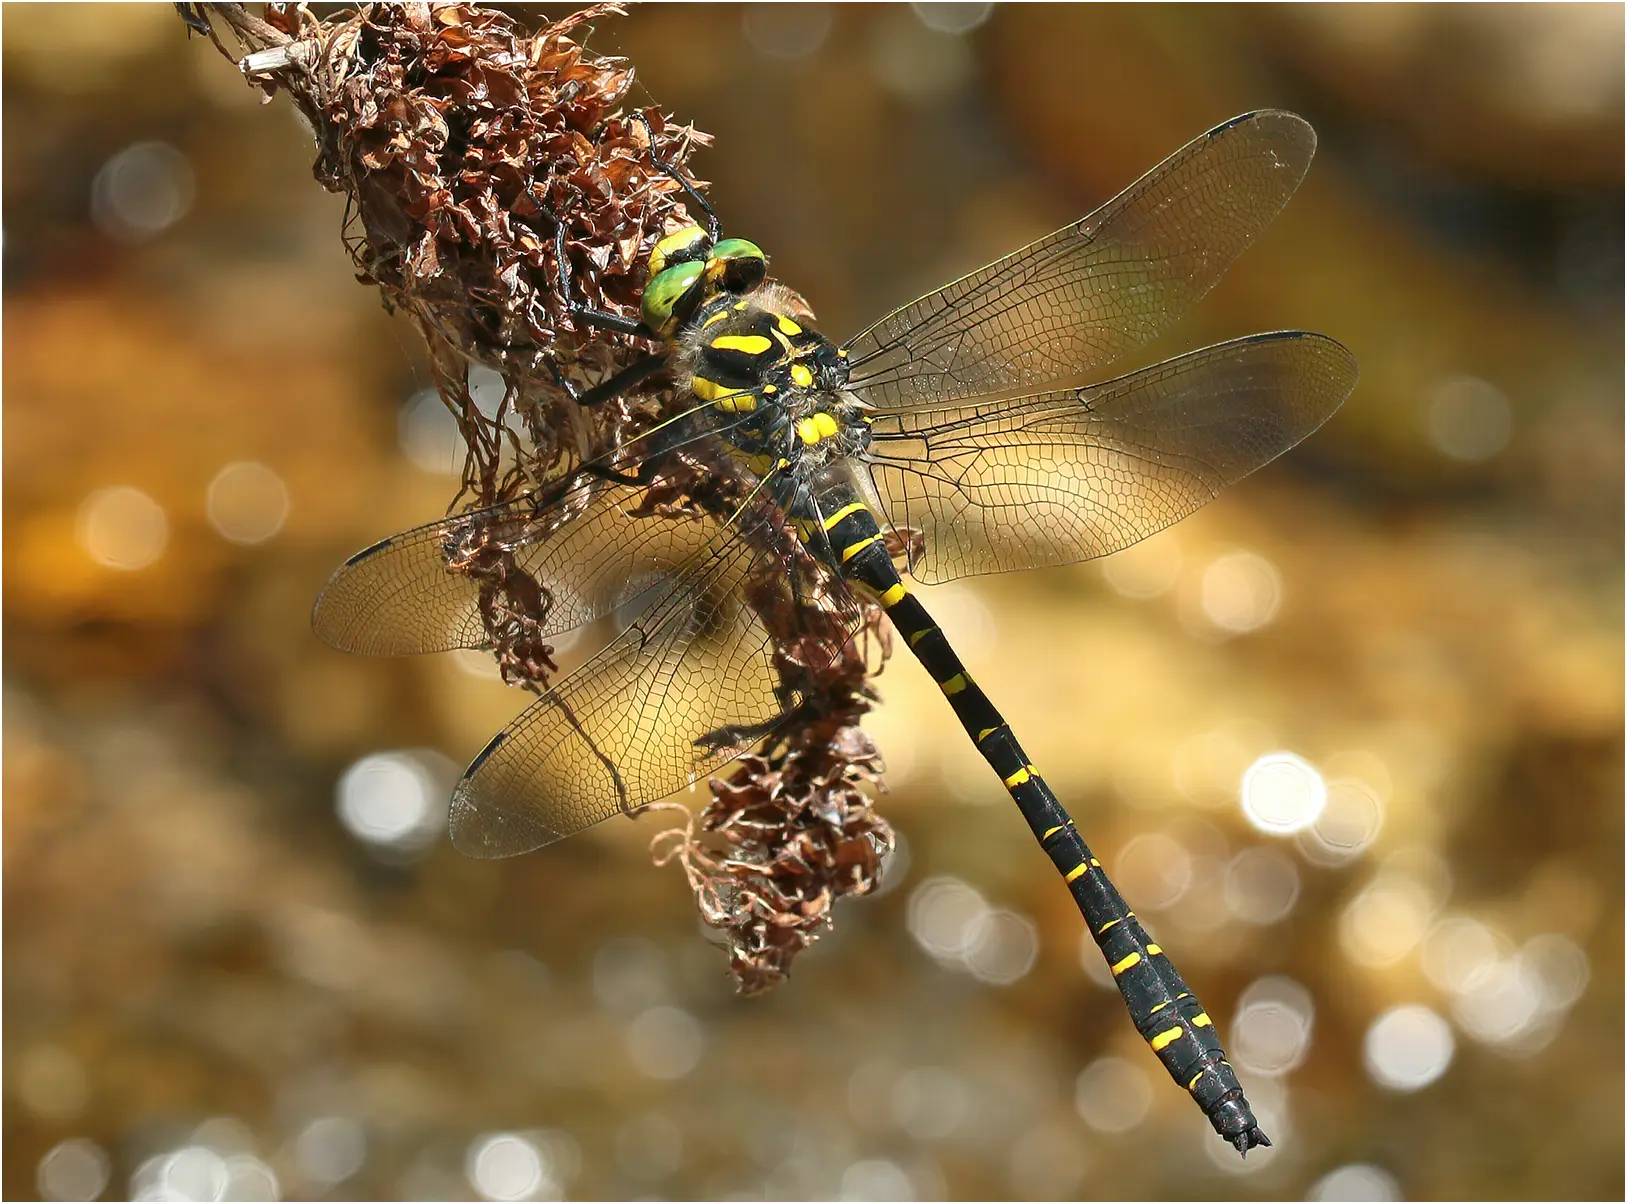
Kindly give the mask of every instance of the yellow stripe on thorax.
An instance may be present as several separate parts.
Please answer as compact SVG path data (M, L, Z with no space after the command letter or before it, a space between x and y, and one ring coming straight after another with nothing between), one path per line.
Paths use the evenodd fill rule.
M739 352L754 356L762 355L771 349L773 345L770 339L762 335L749 334L745 335L722 335L712 340L710 346L719 350Z

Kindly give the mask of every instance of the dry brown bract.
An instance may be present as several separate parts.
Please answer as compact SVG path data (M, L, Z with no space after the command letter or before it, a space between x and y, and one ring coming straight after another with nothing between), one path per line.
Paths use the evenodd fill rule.
M710 138L646 108L655 146L623 108L635 75L626 60L592 56L570 35L623 10L612 3L589 7L528 36L504 13L467 4L370 5L323 22L301 6L269 5L263 22L236 5L187 6L182 13L268 94L285 91L315 130L317 181L350 201L345 240L364 282L377 284L388 307L409 313L425 337L438 390L457 420L468 448L459 500L472 510L519 496L589 460L615 452L678 399L661 376L636 393L585 411L553 384L549 363L586 388L634 362L645 350L635 338L575 326L554 284L556 223L566 226L571 289L587 305L636 319L645 257L656 238L690 223L677 181L652 165L652 153L683 169L691 150ZM880 757L857 725L870 700L864 657L831 619L794 601L779 574L751 585L747 600L774 634L780 672L799 683L810 704L725 780L712 782L713 799L699 820L660 839L660 858L682 861L707 920L728 932L734 971L744 990L760 990L782 978L792 957L825 926L835 898L872 889L893 836L857 787L878 777ZM499 532L474 522L450 566L479 582L482 615L506 680L542 690L556 667L539 626L552 600L546 586L523 572ZM728 498L695 457L670 455L638 513L652 515L699 507L726 522ZM495 415L482 414L466 387L469 360L498 369L507 389ZM221 31L233 32L249 54L227 49ZM879 632L879 611L869 607L867 632Z

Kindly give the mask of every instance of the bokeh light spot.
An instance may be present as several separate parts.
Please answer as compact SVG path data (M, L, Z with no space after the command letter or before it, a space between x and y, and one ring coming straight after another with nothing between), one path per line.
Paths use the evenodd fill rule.
M1236 1064L1263 1075L1284 1075L1297 1068L1308 1053L1314 1022L1315 1006L1310 992L1298 982L1283 976L1268 976L1253 983L1240 997L1233 1019L1229 1048Z
M1260 756L1244 773L1240 794L1242 809L1249 821L1260 830L1280 834L1294 833L1312 825L1324 811L1328 796L1327 787L1318 771L1306 760L1291 752L1279 751Z
M1375 1020L1366 1033L1363 1045L1363 1060L1369 1077L1380 1086L1396 1092L1414 1092L1434 1082L1446 1072L1454 1056L1455 1043L1449 1023L1428 1007L1421 1005L1403 1005L1389 1010Z
M942 876L925 879L911 894L908 906L907 925L912 936L923 949L940 961L958 962L964 957L989 907L980 894L962 881L953 877Z
M1554 1008L1569 1008L1579 1001L1587 987L1591 973L1589 960L1584 950L1569 938L1559 934L1541 934L1531 939L1521 948L1519 956L1535 973L1542 986L1547 1004Z
M704 1032L694 1016L679 1007L661 1005L648 1009L632 1020L626 1030L626 1048L629 1058L637 1069L649 1078L669 1081L685 1077L699 1064L704 1048Z
M340 821L351 834L368 845L406 851L421 850L436 840L445 817L446 795L443 786L414 753L384 752L362 758L347 769L338 782L336 805Z
M249 1154L241 1153L226 1158L227 1183L223 1199L233 1201L274 1201L280 1199L280 1183L274 1170L260 1159Z
M1426 885L1407 875L1396 873L1382 874L1348 904L1340 918L1340 944L1346 955L1360 964L1375 967L1393 964L1413 949L1424 938L1436 908L1436 902Z
M1028 917L1007 909L994 909L986 912L972 924L964 957L966 968L979 980L995 985L1009 985L1026 976L1032 968L1038 955L1039 941L1037 929Z
M631 1016L669 1000L671 995L666 956L654 942L642 937L632 936L608 939L595 951L592 973L595 994L602 1006L622 1016Z
M104 1150L94 1142L84 1138L72 1138L56 1144L44 1155L37 1167L36 1182L42 1196L48 1200L79 1201L97 1199L106 1188L110 1175L110 1161Z
M1380 1167L1366 1163L1354 1163L1339 1167L1325 1175L1310 1188L1306 1198L1312 1201L1360 1201L1387 1202L1401 1199L1400 1185L1394 1176Z
M1505 447L1512 431L1513 419L1512 408L1506 395L1492 383L1473 376L1458 376L1441 383L1430 392L1426 405L1427 431L1432 444L1446 457L1465 462L1480 462L1492 458Z
M76 528L77 540L94 561L106 567L126 571L139 570L152 564L163 554L169 539L168 520L163 508L146 493L128 486L115 486L97 490L87 497L78 510Z
M315 1119L308 1123L297 1136L294 1149L296 1162L301 1173L309 1183L326 1187L336 1185L354 1176L363 1167L366 1156L366 1136L360 1124L349 1117L329 1116Z
M1193 859L1188 850L1178 841L1162 833L1145 833L1132 838L1120 851L1113 862L1112 877L1124 895L1135 899L1138 909L1151 912L1169 908L1181 899L1193 882Z
M1429 980L1441 990L1455 993L1473 990L1484 981L1495 965L1512 954L1512 943L1501 933L1467 916L1448 916L1439 921L1428 933L1421 948L1421 965Z
M1091 1164L1086 1141L1076 1125L1053 1122L1025 1129L1011 1147L1007 1173L1015 1197L1038 1200L1064 1200L1075 1199Z
M181 219L190 209L195 197L195 178L190 160L180 151L162 142L139 142L119 152L103 165L92 184L91 218L103 232L124 242L143 242L159 234Z
M921 1141L939 1140L953 1135L967 1119L971 1108L969 1089L960 1077L942 1066L926 1066L907 1071L898 1077L889 1094L890 1113L895 1122L912 1137Z
M1273 849L1249 848L1240 852L1227 866L1223 888L1223 897L1230 912L1240 920L1251 925L1263 926L1280 922L1290 914L1298 900L1300 889L1299 871L1291 859Z
M285 524L290 508L288 489L281 477L265 465L251 461L238 461L226 465L211 482L206 493L206 514L210 522L223 537L232 542L249 545L261 543L277 534Z
M1152 1104L1153 1089L1146 1072L1139 1066L1117 1056L1105 1056L1090 1064L1078 1076L1075 1089L1075 1109L1090 1128L1109 1133L1127 1132L1143 1122Z
M1545 1002L1542 982L1522 958L1512 957L1491 962L1477 977L1472 989L1459 993L1453 1000L1451 1010L1454 1019L1467 1036L1484 1044L1504 1047L1516 1044L1541 1020Z
M168 1156L159 1173L159 1185L162 1198L191 1201L214 1201L223 1199L229 1181L229 1175L225 1160L218 1152L205 1146L191 1145L178 1150Z
M482 1134L469 1147L465 1167L468 1180L483 1199L501 1201L533 1199L544 1185L547 1175L541 1152L532 1142L515 1133Z
M1161 597L1174 587L1179 577L1182 560L1180 544L1174 532L1167 530L1103 559L1100 563L1102 573L1109 586L1122 596L1140 600Z
M994 3L974 0L962 3L922 2L918 0L910 5L918 20L929 29L939 33L963 34L977 28L987 21L994 8Z
M792 4L760 3L747 5L742 14L742 28L748 43L766 57L785 60L805 58L817 52L827 39L832 25L832 14L829 4L818 2Z
M844 1170L841 1177L839 1195L842 1200L863 1201L912 1201L917 1198L913 1182L903 1168L887 1159L867 1159L853 1163Z
M1328 867L1345 864L1358 856L1372 845L1383 825L1384 809L1377 792L1366 783L1349 778L1329 782L1324 809L1307 831L1300 832L1299 846L1309 862Z
M10 1061L8 1067L12 1090L24 1108L43 1120L59 1122L73 1119L82 1113L88 1101L89 1083L84 1065L74 1054L53 1043L43 1042L27 1046Z
M1274 564L1254 552L1238 551L1220 555L1205 568L1202 579L1201 605L1204 616L1217 630L1232 634L1243 634L1254 631L1270 623L1275 617L1281 605L1283 589L1281 575Z

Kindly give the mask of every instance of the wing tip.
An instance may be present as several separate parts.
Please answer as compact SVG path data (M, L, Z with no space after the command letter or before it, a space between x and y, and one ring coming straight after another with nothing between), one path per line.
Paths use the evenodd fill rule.
M1305 118L1289 110L1273 108L1262 108L1245 112L1221 123L1210 130L1201 139L1206 142L1220 138L1243 126L1263 127L1277 126L1279 135L1276 141L1283 145L1302 146L1303 152L1297 174L1300 180L1307 173L1318 146L1318 139L1315 129Z

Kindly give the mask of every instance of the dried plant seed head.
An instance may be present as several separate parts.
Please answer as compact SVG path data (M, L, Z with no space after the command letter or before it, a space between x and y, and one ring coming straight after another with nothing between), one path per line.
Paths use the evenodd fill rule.
M584 391L629 367L655 347L646 339L581 323L558 285L562 274L577 304L632 321L649 312L648 269L682 263L701 232L667 163L703 190L686 169L691 151L711 139L651 108L629 109L633 67L584 49L593 22L623 15L618 4L594 4L528 35L505 13L465 3L364 5L322 20L300 5L270 4L263 22L236 5L184 5L183 19L233 58L221 36L228 29L249 52L240 62L251 84L288 95L315 132L317 181L348 199L344 240L363 282L377 285L388 308L409 314L427 341L435 384L468 446L459 500L472 512L559 482L582 463L616 453L681 400L671 379L659 373L603 405L580 408L559 388L559 378ZM828 925L835 899L872 890L894 837L859 787L880 775L880 756L857 724L873 699L863 647L888 648L881 609L867 601L855 640L839 618L798 596L780 572L749 581L744 599L772 634L775 669L803 705L721 781L701 817L658 838L658 860L680 860L706 919L727 933L733 974L743 991L758 992L783 979L793 958ZM541 692L557 669L544 633L554 594L517 561L513 532L501 523L470 512L444 547L446 566L478 583L480 616L505 680ZM646 522L690 521L701 512L726 523L745 499L739 479L695 445L665 456L627 515ZM713 257L725 287L746 292L764 282L766 258L754 244L730 238ZM477 406L468 385L471 362L497 369L506 389L494 413ZM801 298L769 283L775 306L800 317L813 316ZM782 562L808 555L790 531L770 530Z

